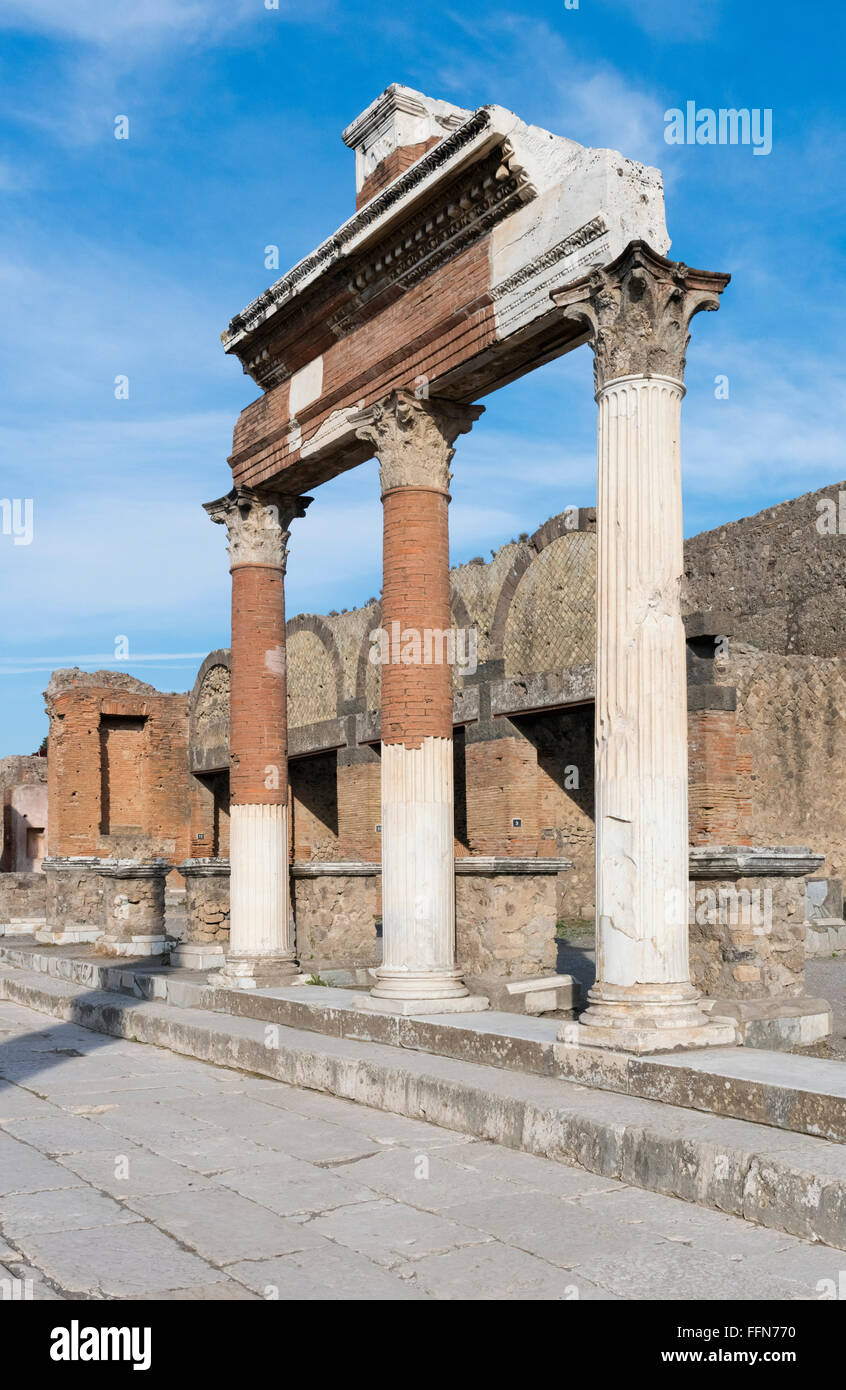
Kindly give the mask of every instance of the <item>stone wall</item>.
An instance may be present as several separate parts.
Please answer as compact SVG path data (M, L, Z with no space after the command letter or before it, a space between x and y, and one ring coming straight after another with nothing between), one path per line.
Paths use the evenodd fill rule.
M130 865L119 861L104 867L101 876L102 923L105 935L101 944L130 942L145 937L160 939L164 937L165 892L165 865Z
M18 924L25 924L44 921L46 913L46 878L42 872L11 872L0 874L0 931Z
M698 535L685 541L685 612L707 609L721 610L733 618L733 635L773 653L829 657L846 656L846 534L839 532L840 493L846 490L846 483L839 483L769 508L757 514Z
M62 931L73 931L81 929L99 929L102 925L102 886L98 865L86 864L84 860L78 864L71 862L54 865L49 859L44 866L46 882L46 922L48 927Z
M218 865L206 872L197 860L182 866L185 879L186 909L186 940L193 944L228 946L229 938L230 900L230 881L228 872L224 873L216 872Z
M471 992L487 994L495 1007L508 981L555 973L557 953L555 934L558 911L558 875L551 873L512 873L490 871L485 873L456 873L456 921L457 959Z
M692 982L708 997L749 1000L795 998L804 995L805 927L804 883L802 879L758 876L691 881L693 906L690 919L690 955Z
M353 874L339 869L329 873L316 871L311 865L294 865L293 894L298 957L303 971L314 974L326 969L358 969L379 965L382 955L379 931L381 919L381 878L374 866L359 865Z
M759 651L748 645L730 642L722 677L737 687L738 765L739 801L749 840L755 844L805 844L827 857L823 876L846 877L846 805L839 782L839 755L846 741L846 659L781 655Z

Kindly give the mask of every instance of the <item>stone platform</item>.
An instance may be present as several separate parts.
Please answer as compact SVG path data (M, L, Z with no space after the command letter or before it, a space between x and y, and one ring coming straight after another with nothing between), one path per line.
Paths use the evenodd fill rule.
M751 1119L778 1128L846 1143L846 1063L729 1044L700 1051L666 1052L645 1057L560 1040L560 1020L493 1011L461 1014L384 1014L362 1009L356 991L322 985L296 984L247 992L209 987L205 974L142 961L119 963L69 948L38 949L25 940L7 941L0 945L0 968L7 966L107 993L160 1002L179 1010L197 1010L356 1041L363 1041L546 1077L738 1119Z
M846 1145L790 1128L794 1125L842 1124L846 1066L735 1049L710 1050L699 1068L689 1067L690 1058L626 1059L614 1095L605 1088L610 1076L599 1076L600 1085L563 1079L556 1021L490 1014L468 1015L458 1021L365 1016L325 997L342 991L314 989L301 1003L283 996L293 991L235 995L241 1015L105 991L61 977L57 967L93 976L103 964L54 953L29 962L36 970L10 962L22 949L4 947L0 974L0 998L104 1034L156 1045L178 1054L350 1100L582 1168L588 1172L732 1214L782 1232L846 1249ZM695 1083L699 1100L733 1093L736 1103L774 1088L766 1124L690 1108ZM165 993L166 977L125 969L126 985ZM368 1040L359 1032L365 1026L394 1025L400 1045ZM296 1009L311 1020L312 1030L268 1023ZM793 1101L798 1094L818 1096L820 1109L814 1115ZM649 1087L661 1100L633 1094L634 1085ZM249 1006L258 1007L266 1018L247 1015ZM786 1078L780 1071L788 1060L794 1065ZM612 1054L602 1053L600 1064L607 1067ZM316 1020L328 1031L313 1031Z

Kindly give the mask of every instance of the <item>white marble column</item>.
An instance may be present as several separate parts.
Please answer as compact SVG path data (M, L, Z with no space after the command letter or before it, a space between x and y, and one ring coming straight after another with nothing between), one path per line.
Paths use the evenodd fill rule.
M588 326L594 351L598 410L596 723L595 759L597 934L597 978L579 1023L562 1025L561 1040L638 1052L734 1041L732 1027L709 1021L690 979L688 941L687 731L685 645L680 602L683 567L680 437L680 416L688 322L699 309L716 309L728 276L695 271L654 254L642 243L632 243L613 264L552 295L567 316Z

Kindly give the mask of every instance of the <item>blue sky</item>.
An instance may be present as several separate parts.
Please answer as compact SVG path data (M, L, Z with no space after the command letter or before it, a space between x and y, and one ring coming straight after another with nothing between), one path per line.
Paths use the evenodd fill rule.
M34 750L47 728L41 693L54 666L100 666L125 636L131 657L117 664L163 689L189 689L203 653L228 641L229 584L222 529L211 525L199 505L228 489L232 423L257 389L218 345L228 318L277 276L264 267L264 246L276 244L284 271L354 210L354 161L339 133L389 83L398 81L469 108L491 100L585 144L610 147L663 169L673 256L734 277L719 313L695 319L688 367L683 440L688 535L844 477L843 226L846 148L840 92L846 19L838 2L773 7L767 0L581 0L577 9L555 4L336 3L245 0L0 0L0 301L3 307L0 497L34 499L34 533L28 546L0 534L4 642L0 654L0 755ZM562 508L594 501L595 421L589 350L581 350L486 399L486 416L458 446L451 513L453 562L483 554ZM287 587L289 614L355 606L380 588L380 506L373 462L321 489L306 519L295 524ZM760 158L747 146L674 146L664 143L664 112L691 100L699 107L771 108L774 150ZM129 116L130 139L114 140L115 116ZM716 375L729 377L729 400L714 398ZM129 399L115 400L114 379L129 377Z

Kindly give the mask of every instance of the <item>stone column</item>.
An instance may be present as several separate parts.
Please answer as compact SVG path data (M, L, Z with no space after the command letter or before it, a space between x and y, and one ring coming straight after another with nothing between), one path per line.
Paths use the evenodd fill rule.
M230 867L228 859L192 858L177 865L186 883L187 937L171 951L170 964L196 970L210 969L224 964L224 955L229 939L230 895L229 889Z
M290 900L284 583L290 522L303 514L312 499L237 488L224 497L204 506L212 520L227 527L232 579L232 632L230 722L230 836L231 896L230 947L224 969L210 980L223 988L251 988L283 984L298 973Z
M698 310L716 309L729 276L693 270L653 253L643 242L632 242L616 260L551 296L567 317L587 329L593 350L598 408L596 734L597 980L579 1024L562 1026L562 1040L638 1052L733 1041L733 1028L708 1022L690 978L688 943L688 837L685 639L680 606L683 553L680 450L680 409L689 321Z
M455 961L455 919L452 686L452 666L444 659L439 635L450 632L448 490L455 438L469 430L483 408L417 397L400 390L357 417L359 437L371 442L379 460L383 507L382 691L381 728L383 959L373 992L361 1002L372 1009L408 1014L485 1008L488 1001L470 997Z
M166 949L165 918L165 884L170 866L164 858L150 861L116 859L102 861L100 870L104 935L98 941L98 950L110 955L140 957L162 955Z

